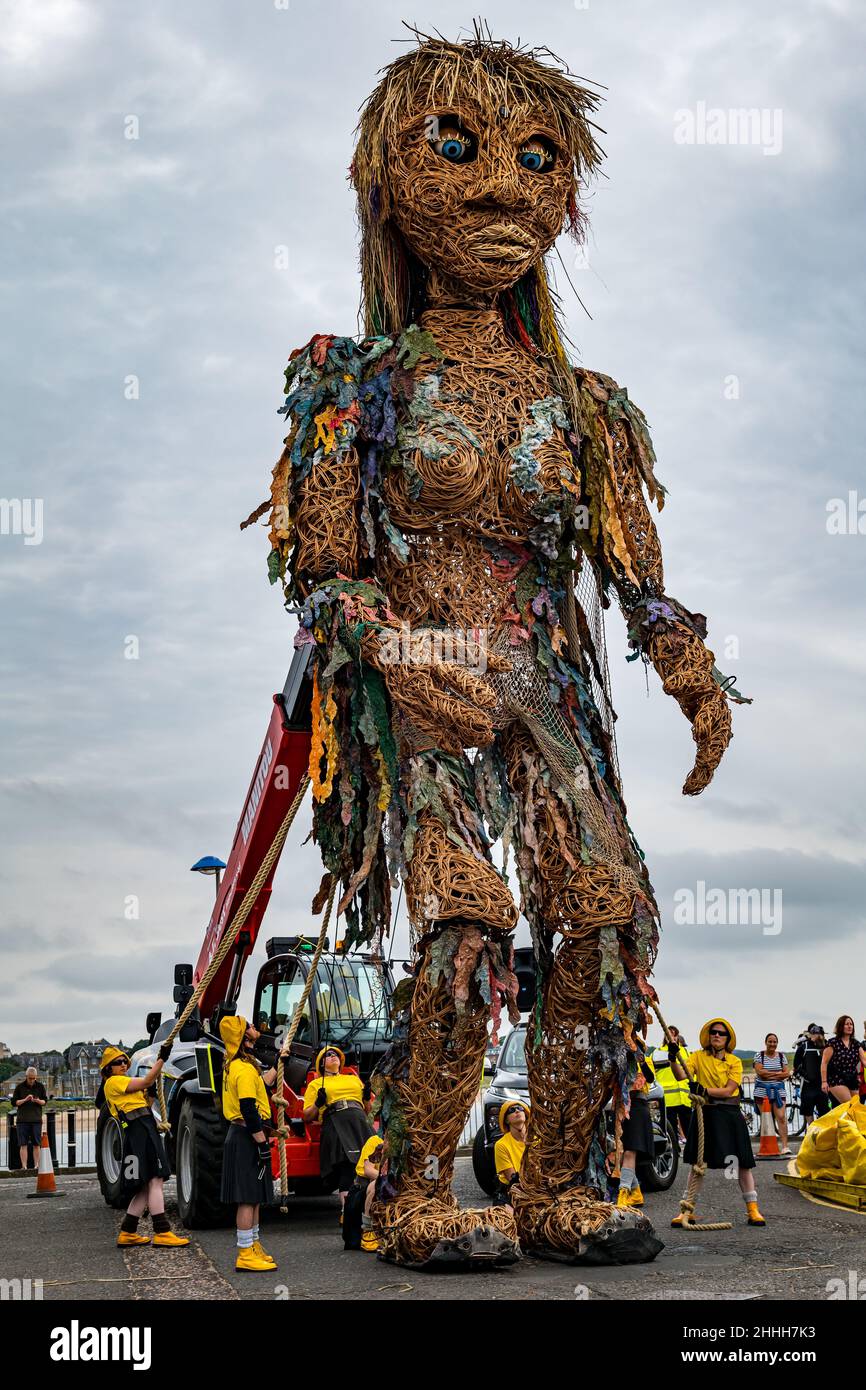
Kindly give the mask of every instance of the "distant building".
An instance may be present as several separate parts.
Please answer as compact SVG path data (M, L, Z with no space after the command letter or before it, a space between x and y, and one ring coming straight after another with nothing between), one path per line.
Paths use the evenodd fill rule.
M10 1059L12 1055L11 1051L4 1042L0 1041L0 1061Z
M63 1070L58 1077L59 1093L76 1095L95 1096L101 1081L99 1063L105 1048L110 1045L107 1039L102 1038L94 1041L72 1043L64 1052L61 1059L64 1064Z

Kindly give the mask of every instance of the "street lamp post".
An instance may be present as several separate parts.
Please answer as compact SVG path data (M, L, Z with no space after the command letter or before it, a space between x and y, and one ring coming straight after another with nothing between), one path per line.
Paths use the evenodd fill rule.
M218 899L222 872L227 865L220 859L214 856L205 856L200 859L192 866L190 871L196 872L206 875L215 876L215 897Z

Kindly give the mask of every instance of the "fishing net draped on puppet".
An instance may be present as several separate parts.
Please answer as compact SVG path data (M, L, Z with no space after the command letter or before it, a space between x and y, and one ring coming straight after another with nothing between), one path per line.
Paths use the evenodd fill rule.
M358 194L367 338L315 335L288 363L284 412L290 429L272 481L270 573L301 617L298 641L314 645L313 749L314 834L328 868L342 883L348 945L380 941L389 924L392 884L405 882L413 949L412 974L397 990L393 1047L373 1082L390 1168L375 1214L382 1252L399 1262L423 1264L441 1251L521 1248L572 1258L646 1259L660 1248L645 1217L603 1203L606 1102L623 1112L637 1068L659 920L648 875L626 817L613 746L604 653L593 607L574 594L616 598L626 616L633 654L652 664L691 722L697 755L683 791L696 794L709 782L731 736L728 686L704 643L706 621L665 594L660 549L648 503L664 503L644 417L612 379L566 362L543 260L563 228L582 229L577 193L601 163L591 118L598 99L545 52L514 49L479 33L461 44L426 38L388 67L362 113L351 174ZM510 1208L461 1212L449 1189L457 1144L480 1080L491 1012L517 1018L511 942L518 907L490 852L500 837L511 850L536 957L538 994L526 1034L531 1116L524 1167Z

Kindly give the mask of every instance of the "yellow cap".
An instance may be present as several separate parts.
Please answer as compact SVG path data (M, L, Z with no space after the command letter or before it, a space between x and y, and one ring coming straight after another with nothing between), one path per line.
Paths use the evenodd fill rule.
M507 1100L501 1105L498 1116L498 1125L504 1135L507 1131L507 1127L506 1116L509 1110L515 1107L523 1109L528 1119L530 1115L530 1106L521 1100Z
M324 1057L327 1052L334 1052L339 1056L341 1069L345 1064L345 1055L342 1050L332 1045L327 1045L318 1052L316 1059L315 1068L317 1072L321 1072Z
M99 1066L101 1071L114 1062L122 1059L128 1062L129 1060L128 1054L123 1050L110 1044L104 1051L101 1058Z
M736 1034L731 1024L725 1019L721 1017L716 1017L705 1023L701 1029L699 1038L701 1047L707 1049L710 1045L709 1032L713 1024L722 1024L727 1030L729 1035L729 1039L725 1049L732 1052L736 1046Z
M242 1044L248 1025L247 1020L241 1016L235 1015L226 1015L220 1022L219 1029L221 1037L226 1046L226 1067L235 1058Z

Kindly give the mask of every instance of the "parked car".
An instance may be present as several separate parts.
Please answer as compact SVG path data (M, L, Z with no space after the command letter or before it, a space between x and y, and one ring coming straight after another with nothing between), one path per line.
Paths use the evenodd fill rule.
M472 1158L475 1177L483 1191L492 1196L497 1188L493 1152L496 1141L501 1135L497 1117L504 1101L519 1100L529 1103L528 1075L525 1055L526 1023L521 1023L513 1029L501 1046L494 1075L484 1094L483 1121L474 1138ZM667 1118L663 1088L657 1085L649 1089L647 1103L651 1105L655 1151L654 1160L637 1164L638 1178L643 1189L647 1192L668 1190L675 1180L679 1163L679 1148L675 1127ZM613 1144L613 1111L609 1104L606 1115Z

